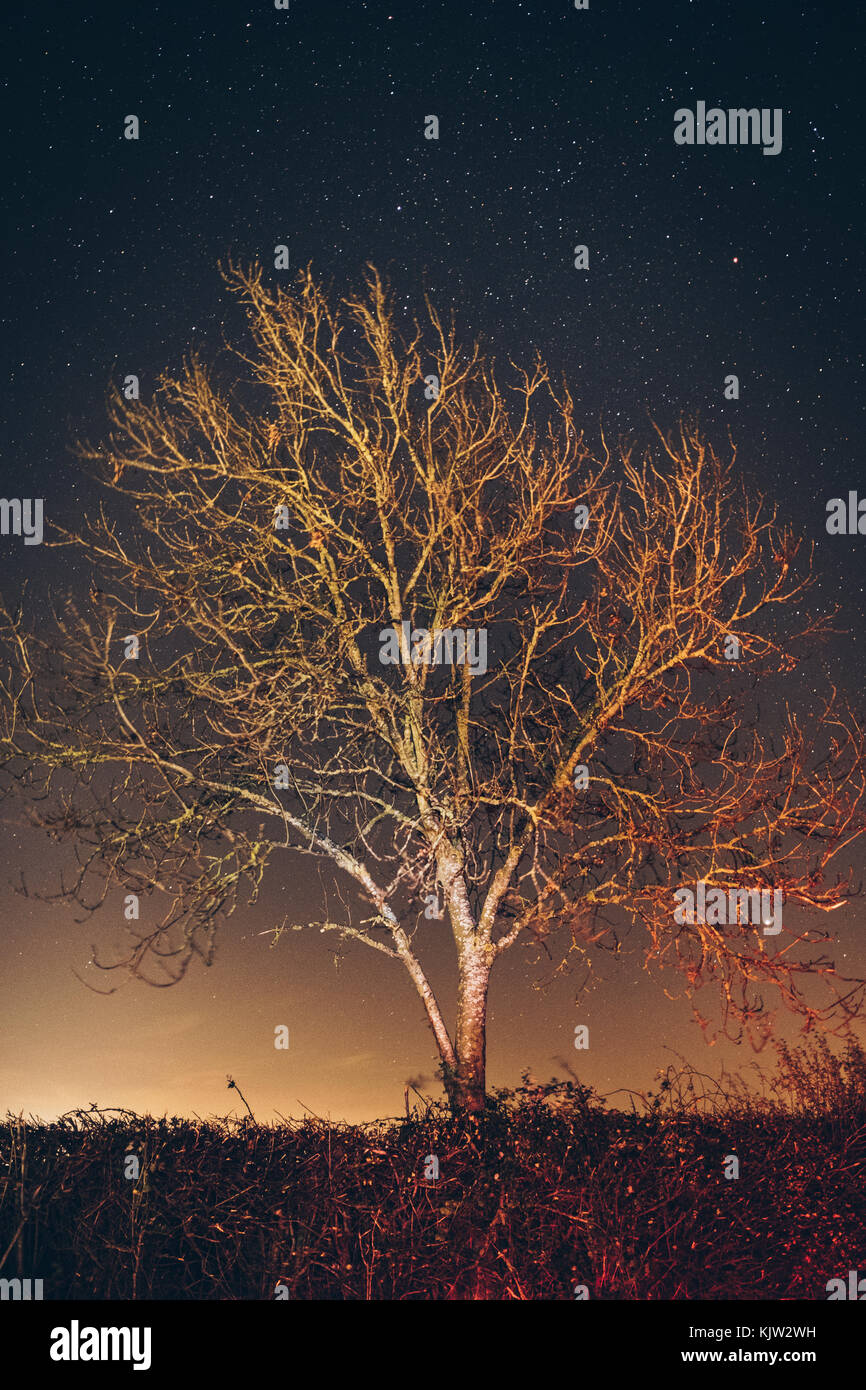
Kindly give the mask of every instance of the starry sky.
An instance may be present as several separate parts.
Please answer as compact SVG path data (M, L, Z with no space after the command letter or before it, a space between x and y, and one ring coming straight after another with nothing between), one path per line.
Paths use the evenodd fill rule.
M824 653L844 690L863 692L864 538L826 536L826 500L866 486L863 464L863 123L858 109L864 19L859 5L653 3L595 0L582 12L566 0L428 4L246 0L208 5L95 6L84 4L37 6L3 20L8 132L3 183L7 206L3 288L2 496L43 496L46 518L69 526L100 498L68 447L77 433L99 434L107 387L136 372L143 388L193 348L209 359L241 325L216 268L226 257L272 264L275 244L342 290L357 290L365 262L377 264L408 311L426 294L501 359L530 360L535 350L570 381L582 419L625 430L694 413L720 439L730 426L744 472L816 548L815 612L842 603L842 635ZM71 909L17 896L21 873L45 887L63 860L4 809L0 887L0 1104L49 1116L90 1101L164 1113L224 1113L234 1105L224 1078L233 1073L259 1118L312 1111L357 1121L398 1111L406 1078L432 1077L435 1051L413 991L400 967L355 946L335 962L330 942L296 937L275 947L261 934L290 901L321 916L321 888L307 867L268 888L260 903L224 928L217 960L168 991L132 984L102 1000L84 986L91 940L105 946L119 932L116 909L79 926ZM706 1069L751 1066L752 1056L722 1045L709 1055L683 1001L669 1001L643 973L633 937L619 962L604 961L590 996L525 950L508 953L494 976L487 1047L491 1083L514 1084L525 1066L541 1077L563 1073L560 1056L603 1092L647 1086L678 1050ZM677 146L673 112L697 104L783 109L783 148ZM26 578L31 605L60 590L80 591L90 577L72 556L0 536L0 587L12 599ZM846 962L866 967L854 904L834 916ZM450 999L454 979L446 940L430 939L430 975ZM573 1052L574 1023L591 1025L590 1051ZM276 1024L290 1027L289 1053L273 1051ZM723 399L727 374L739 376L740 400ZM139 140L122 138L127 115L139 116ZM575 245L588 246L589 269L574 269ZM439 117L439 140L423 138L429 114Z

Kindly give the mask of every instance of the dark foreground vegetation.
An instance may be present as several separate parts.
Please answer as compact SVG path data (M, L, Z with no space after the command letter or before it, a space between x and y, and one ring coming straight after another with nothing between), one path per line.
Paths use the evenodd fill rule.
M866 1270L866 1053L853 1043L840 1058L821 1043L794 1050L779 1048L779 1071L755 1093L740 1085L718 1086L687 1066L668 1069L655 1094L631 1098L629 1113L612 1109L574 1080L496 1092L484 1116L458 1121L435 1103L403 1120L353 1126L308 1119L273 1126L235 1120L205 1122L141 1117L126 1111L77 1110L51 1125L8 1115L0 1133L0 1278L43 1278L45 1299L573 1299L582 1284L592 1299L827 1299L827 1280ZM739 1178L724 1177L732 1154L739 1160Z

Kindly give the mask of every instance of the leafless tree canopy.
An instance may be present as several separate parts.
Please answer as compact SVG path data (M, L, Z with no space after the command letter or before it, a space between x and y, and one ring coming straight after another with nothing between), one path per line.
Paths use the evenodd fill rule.
M37 824L75 844L81 871L60 890L92 909L111 891L168 895L165 916L135 929L127 966L158 984L175 980L196 954L210 960L217 920L299 853L327 858L371 911L317 924L403 962L423 1000L454 1105L483 1105L485 1009L490 968L520 938L544 942L561 926L572 952L613 945L616 919L643 924L649 963L677 966L690 993L711 980L720 988L724 1026L761 1032L779 1000L810 1024L844 1027L862 1003L862 984L840 978L819 947L815 913L787 915L782 935L765 938L751 925L675 924L673 893L682 884L782 889L785 903L825 913L846 901L848 848L863 831L864 745L861 729L831 688L805 718L784 702L785 680L822 624L803 619L809 567L797 540L741 482L732 445L720 456L696 426L591 447L566 386L556 387L542 362L499 370L477 347L466 351L428 303L423 323L401 330L378 273L370 267L363 296L335 301L306 271L291 290L268 288L259 271L229 266L225 278L244 304L251 333L230 377L194 359L144 401L109 400L110 432L79 452L116 496L78 532L57 529L53 544L84 549L94 575L89 603L71 601L48 622L6 611L3 746L8 778L27 792ZM483 629L488 635L488 667L380 662L380 631ZM453 1034L424 974L423 893L440 893L458 954L460 986Z

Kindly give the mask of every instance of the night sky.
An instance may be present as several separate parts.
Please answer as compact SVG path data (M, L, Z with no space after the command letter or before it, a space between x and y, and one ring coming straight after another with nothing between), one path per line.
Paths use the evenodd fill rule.
M423 310L423 293L500 359L529 363L536 349L571 384L584 425L639 430L695 413L721 445L730 426L744 474L816 548L815 613L841 602L843 635L818 657L855 700L864 689L864 538L826 535L826 501L866 487L862 331L864 140L859 102L863 21L861 7L593 1L580 12L569 1L411 4L253 3L36 6L5 24L7 234L3 281L2 496L44 498L46 520L73 527L100 494L69 450L76 434L100 435L107 389L136 372L145 397L159 372L195 349L211 361L244 325L217 272L226 257L272 265L275 244L342 293L359 289L366 261L386 274L406 311ZM4 808L0 890L0 1105L48 1117L91 1101L158 1113L227 1113L226 1073L234 1075L259 1119L313 1112L354 1121L398 1113L406 1079L433 1078L436 1048L403 968L368 951L312 935L270 944L266 928L286 912L322 916L322 887L305 861L224 926L215 964L160 992L132 982L104 1000L85 988L91 941L107 952L123 935L119 905L78 926L73 910L17 896L19 877L48 891L64 858ZM724 1044L708 1052L685 1002L665 999L658 978L642 974L636 928L619 962L603 960L596 989L582 993L582 976L561 976L540 991L552 968L530 948L508 952L493 975L488 1036L489 1083L514 1085L525 1067L544 1080L568 1063L601 1091L652 1086L655 1071L683 1052L702 1069L749 1068L754 1054ZM783 109L783 149L774 156L757 147L675 145L674 111L706 106ZM0 536L0 587L11 600L25 578L32 612L50 591L86 591L90 573L68 553ZM861 908L853 903L832 916L840 961L866 974ZM454 971L446 924L431 922L427 964L451 1019ZM574 1024L590 1025L590 1051L573 1051ZM808 725L809 668L795 692ZM273 1028L289 1026L290 1051L274 1051ZM723 397L727 374L739 376L740 400ZM128 114L140 118L139 140L123 138ZM573 267L575 245L589 247L588 270ZM439 117L439 140L424 139L425 117Z

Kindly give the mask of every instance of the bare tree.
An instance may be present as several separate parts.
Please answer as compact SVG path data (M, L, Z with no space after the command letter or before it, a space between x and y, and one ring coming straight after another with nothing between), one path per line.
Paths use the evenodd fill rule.
M399 329L387 289L370 267L363 296L336 301L305 271L291 290L268 288L259 271L229 266L224 276L244 304L251 334L231 380L192 359L179 375L165 374L149 402L110 397L107 441L78 450L117 498L115 507L52 542L81 550L94 567L89 609L71 600L43 625L5 611L4 758L9 780L27 793L36 825L75 844L78 869L58 891L94 910L111 890L169 896L158 925L132 926L132 950L120 964L153 983L173 983L196 955L210 961L217 922L285 855L326 859L372 910L314 924L402 963L419 993L439 1051L446 1090L455 1111L484 1107L486 1006L491 968L519 939L545 944L556 926L568 929L569 953L617 947L617 919L644 925L647 963L678 966L689 995L710 980L721 988L723 1027L760 1033L773 1023L765 989L810 1025L845 1028L863 1005L863 981L844 980L813 947L830 935L791 923L767 940L753 922L677 921L673 892L685 882L781 891L786 903L827 913L850 893L829 868L863 831L864 734L833 691L805 720L786 705L783 679L825 624L800 620L808 578L794 574L800 544L738 480L734 447L723 460L695 426L590 448L566 386L556 388L540 359L527 372L509 364L507 387L477 346L465 351L428 302L424 324ZM437 894L451 927L460 975L452 1030L424 972L422 896Z

